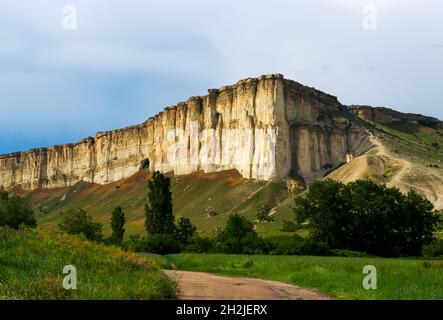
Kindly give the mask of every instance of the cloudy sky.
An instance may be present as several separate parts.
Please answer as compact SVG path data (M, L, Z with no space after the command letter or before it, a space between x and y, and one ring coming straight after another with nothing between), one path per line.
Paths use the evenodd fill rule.
M233 83L242 78L280 72L289 78L337 96L344 104L365 104L391 107L401 111L427 114L443 119L442 87L443 81L443 2L439 0L280 0L273 1L249 0L164 0L160 1L120 0L0 0L0 154L31 148L76 141L99 132L142 122L165 107L194 95L204 95L207 89ZM72 4L77 12L77 29L65 30L67 14L62 8ZM377 12L376 29L366 27L374 26L373 7Z

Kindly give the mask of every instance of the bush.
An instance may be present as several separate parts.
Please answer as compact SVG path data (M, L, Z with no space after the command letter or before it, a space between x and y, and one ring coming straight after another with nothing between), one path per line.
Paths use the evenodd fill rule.
M424 247L422 252L424 257L443 257L443 240L436 240L436 241Z
M267 206L263 205L259 210L257 214L257 220L260 222L270 222L274 221L274 217L270 215L270 210Z
M330 251L325 242L319 241L309 238L306 239L299 243L298 252L299 255L306 255L321 256L325 256L330 255Z
M213 250L214 244L214 240L210 238L202 237L198 235L194 235L189 241L185 248L185 251L189 252L200 253L205 253L212 252Z
M334 256L345 257L368 257L371 256L363 252L349 250L339 249L334 249L329 252Z
M245 218L237 214L229 216L227 224L224 230L219 230L215 240L214 248L217 252L237 254L259 254L265 252L265 241L255 232L253 224Z
M34 217L34 213L28 203L23 199L17 196L10 195L4 191L0 191L0 227L7 226L14 229L18 229L22 225L32 227L36 227L36 221Z
M189 218L185 218L181 217L177 223L177 225L175 231L175 239L179 241L179 242L186 245L195 234L197 229L196 228L191 222Z
M269 254L276 255L295 255L299 254L298 249L300 244L298 244L304 240L300 236L296 235L292 236L279 236L271 237L266 239L267 246L267 250Z
M65 215L63 221L59 225L59 229L69 234L78 235L83 234L88 240L95 241L100 241L103 239L102 234L102 224L93 222L91 217L82 209L70 209Z
M137 246L137 251L141 251L151 253L155 253L163 255L166 254L179 253L181 250L181 246L180 242L175 239L173 235L157 234L149 235L142 238Z
M127 251L138 252L142 251L140 243L142 238L140 235L130 235L122 244L122 248Z
M282 229L281 227L280 231L285 232L295 232L297 230L297 226L294 222L285 220L286 221L283 221Z
M267 242L269 254L274 255L308 255L325 256L331 254L325 243L311 239L304 239L297 235L293 236L278 236L269 238L266 240Z

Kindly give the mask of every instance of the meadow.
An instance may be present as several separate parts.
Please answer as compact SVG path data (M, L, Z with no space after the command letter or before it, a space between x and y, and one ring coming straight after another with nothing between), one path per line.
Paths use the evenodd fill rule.
M118 299L130 300L149 299L169 299L175 297L176 285L164 275L156 262L148 258L142 258L115 248L90 242L77 237L56 233L50 233L39 230L29 230L23 231L5 230L0 228L0 299L50 300L89 299L97 300ZM65 265L72 265L77 268L77 290L64 290L62 283L65 276L62 272Z
M210 254L176 254L178 255L156 256L150 255L166 268L182 270L208 272L218 274L275 280L298 285L302 287L315 289L336 299L413 299L443 299L443 260L404 259L336 257L294 256L257 256ZM367 265L374 265L377 270L377 290L364 290L362 283L364 276L362 268Z

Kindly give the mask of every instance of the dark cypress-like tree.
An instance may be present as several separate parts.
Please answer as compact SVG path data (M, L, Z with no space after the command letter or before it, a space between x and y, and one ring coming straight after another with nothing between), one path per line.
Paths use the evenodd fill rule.
M148 195L148 199L149 203L145 206L145 213L146 219L145 224L145 228L148 234L164 234L173 235L175 231L175 227L172 206L172 195L170 189L170 178L166 177L161 172L155 171L152 178L148 183L149 192Z
M111 239L110 239L113 244L119 245L122 243L124 236L125 229L124 226L126 221L125 216L123 209L119 206L113 210L112 215L111 222L112 232Z

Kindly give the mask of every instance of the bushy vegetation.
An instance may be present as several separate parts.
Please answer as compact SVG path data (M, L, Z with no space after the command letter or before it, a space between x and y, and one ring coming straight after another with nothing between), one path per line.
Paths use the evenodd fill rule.
M22 225L32 227L36 227L36 221L34 217L34 212L25 200L17 196L11 195L4 191L0 191L0 227L7 226L14 229L18 229Z
M228 219L226 227L219 231L214 241L214 251L225 253L242 253L246 254L261 253L265 247L264 240L255 232L253 223L249 221L245 218L237 214L233 214Z
M294 222L286 220L284 220L281 227L280 231L285 232L295 232L297 230L297 226Z
M270 209L265 205L263 205L259 210L257 214L257 220L260 222L270 222L274 221L274 219L270 213Z
M434 235L440 219L433 211L432 203L412 190L405 195L395 188L391 188L368 181L358 181L347 184L331 180L312 182L305 197L296 198L294 210L298 224L309 220L310 236L313 240L324 242L329 249L342 249L358 251L381 256L420 256L423 246L431 243L435 240Z
M176 289L174 283L166 277L155 262L148 258L144 259L116 248L85 240L83 236L74 236L63 233L49 233L39 230L20 230L4 229L0 228L0 299L94 299L167 299L174 298ZM64 276L63 269L65 265L74 265L77 270L77 290L65 290L62 285Z
M443 240L439 240L441 239L437 240L436 240L432 243L428 245L426 245L423 249L423 255L426 257L443 257Z
M88 240L95 241L103 241L102 230L102 225L99 223L93 222L91 217L87 213L87 212L81 209L72 209L65 214L63 221L59 225L60 230L72 235L84 235Z

